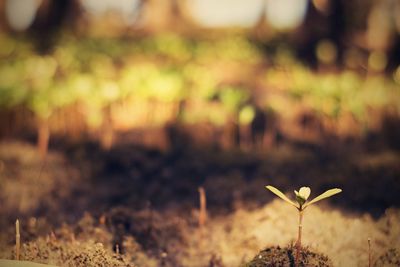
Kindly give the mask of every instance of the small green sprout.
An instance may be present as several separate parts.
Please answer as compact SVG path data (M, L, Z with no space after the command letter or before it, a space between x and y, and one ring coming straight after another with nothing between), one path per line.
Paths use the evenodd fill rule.
M332 196L343 191L338 188L331 189L316 197L307 203L307 201L311 193L311 189L308 187L301 187L299 191L294 191L296 198L296 202L291 200L283 193L278 189L270 185L266 186L266 188L279 197L296 208L299 212L298 238L296 244L296 266L298 266L298 261L300 253L301 247L302 227L303 211L309 206L321 200Z
M307 200L310 195L311 191L312 190L308 187L301 187L299 191L294 190L295 196L296 194L296 199L300 206L301 207Z

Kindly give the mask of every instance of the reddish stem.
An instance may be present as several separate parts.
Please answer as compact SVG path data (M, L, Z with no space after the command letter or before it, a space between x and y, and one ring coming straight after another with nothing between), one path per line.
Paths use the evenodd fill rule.
M301 248L302 229L303 211L304 210L299 210L299 217L298 234L298 238L296 244L296 256L295 258L296 266L298 266L300 254Z

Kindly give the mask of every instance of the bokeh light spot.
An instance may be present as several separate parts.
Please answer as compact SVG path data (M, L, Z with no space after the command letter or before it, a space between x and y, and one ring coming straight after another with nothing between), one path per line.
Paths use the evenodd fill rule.
M274 0L266 0L266 17L268 22L275 28L281 30L292 29L300 25L304 18L307 8L307 0L282 0L278 1Z
M190 0L188 3L188 7L193 18L199 23L207 27L230 27L234 26L245 27L250 27L256 24L260 18L262 13L263 1L261 0L253 0L250 5L248 2L240 0Z
M393 78L396 83L400 85L400 64L396 69L393 74Z
M387 57L385 53L381 51L375 51L371 53L368 59L368 65L372 70L379 71L383 71L385 68L387 64Z
M7 0L5 4L5 13L7 21L12 29L19 31L25 30L33 23L36 13L41 2L40 0Z

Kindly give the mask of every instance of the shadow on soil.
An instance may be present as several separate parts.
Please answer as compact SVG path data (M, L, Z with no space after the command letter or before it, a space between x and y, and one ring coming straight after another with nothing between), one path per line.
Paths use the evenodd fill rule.
M400 153L385 146L370 140L366 143L336 140L333 145L320 146L286 140L285 142L262 152L235 150L225 151L215 148L187 145L165 151L129 144L118 144L108 151L102 150L97 144L89 143L59 147L73 164L82 174L82 180L74 193L83 201L79 205L93 214L99 214L117 206L124 206L139 210L149 208L159 210L173 209L183 212L198 208L198 187L203 185L207 194L207 205L210 212L219 214L229 212L241 205L250 208L256 208L272 200L273 196L264 189L265 185L271 184L290 194L292 190L304 185L311 186L314 196L332 187L339 187L343 189L342 194L329 200L331 204L351 212L366 212L378 217L389 207L400 207L400 201L398 197L400 172Z
M364 141L330 139L322 145L313 144L285 139L263 151L234 149L228 150L186 143L165 151L127 143L122 138L109 150L104 150L96 143L90 141L74 144L55 140L51 145L52 150L44 164L38 159L34 146L26 143L9 144L0 148L0 160L4 187L0 196L4 204L0 211L3 218L0 225L9 227L17 217L29 223L31 216L47 218L42 228L30 234L29 226L23 230L26 241L45 234L65 222L75 225L75 233L102 223L101 218L106 216L106 224L112 236L112 245L116 251L116 244L122 244L127 234L133 236L148 254L161 259L162 251L171 251L171 240L182 245L183 233L193 226L197 228L195 213L199 203L198 186L204 187L207 195L207 209L211 216L228 214L237 209L258 209L275 198L264 187L270 183L290 195L293 190L305 185L312 187L312 197L332 187L343 188L343 193L327 200L322 205L330 204L349 214L368 213L379 218L388 207L400 207L400 183L400 152L375 135ZM95 219L90 227L79 227L86 211ZM12 227L7 228L7 243L12 244L14 236ZM171 266L177 266L179 256L171 256L168 261ZM41 222L39 218L36 224L40 228ZM125 247L119 246L120 251L124 252ZM25 208L19 204L23 201Z

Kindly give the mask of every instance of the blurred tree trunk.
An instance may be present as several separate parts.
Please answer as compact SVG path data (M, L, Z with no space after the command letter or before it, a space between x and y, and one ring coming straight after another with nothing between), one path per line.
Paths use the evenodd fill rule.
M7 25L5 17L6 17L5 14L5 0L0 0L0 32L5 32L7 29Z
M143 16L145 28L151 32L165 30L168 26L170 17L171 1L159 0L146 0L145 3Z
M82 14L79 0L59 0L55 1L51 0L43 0L39 8L35 19L29 31L34 39L38 52L42 54L47 54L51 51L56 41L59 33L63 31L72 31L79 23Z
M308 63L315 67L318 62L316 56L316 48L319 42L324 39L333 42L337 50L337 54L336 63L340 63L342 58L342 54L344 47L346 30L348 26L346 23L346 16L345 12L346 2L343 0L332 0L327 2L326 8L324 11L318 10L311 2L308 6L307 14L302 25L294 34L294 44L297 48L300 57Z
M258 40L265 41L271 38L271 33L273 32L267 22L265 10L266 8L266 2L264 1L263 7L262 9L264 10L261 15L258 21L254 26L252 29L252 32L253 34Z
M174 28L180 27L182 23L177 22L181 22L183 9L183 5L182 1L178 0L144 0L143 18L143 22L144 26L148 31L153 32L157 32Z
M50 54L56 42L60 32L73 29L79 15L80 5L78 0L59 0L55 1L49 0L43 0L39 8L33 24L28 31L28 34L31 35L36 46L36 49L39 54ZM48 119L40 119L37 126L38 132L37 146L42 159L46 157L48 149L50 136L49 122Z

